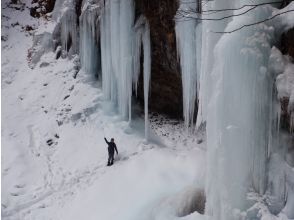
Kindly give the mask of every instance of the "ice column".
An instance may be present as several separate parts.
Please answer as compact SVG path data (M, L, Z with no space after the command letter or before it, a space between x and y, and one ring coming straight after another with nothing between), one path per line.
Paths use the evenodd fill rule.
M215 48L214 63L211 76L212 83L211 94L207 107L207 173L206 194L207 198L206 213L216 220L230 220L241 219L241 212L249 208L250 204L247 198L247 194L250 190L262 195L266 188L266 174L269 138L270 134L269 130L271 114L272 96L274 77L267 69L273 36L273 29L263 23L221 37ZM235 16L225 30L229 31L244 24L252 23L266 18L271 15L271 6L264 6L252 11L243 16ZM234 7L239 7L247 1L236 1Z
M196 19L187 17L181 16L181 11L187 11L196 10L196 1L184 0L180 0L180 6L176 18L176 24L175 31L176 29L177 49L178 57L180 61L182 77L183 97L183 114L185 121L186 128L193 124L193 118L195 110L196 101L197 95L197 72L199 73L200 62L200 58L199 53L201 46L201 41L198 36L200 36L198 32L201 32L201 27L197 28L199 22Z

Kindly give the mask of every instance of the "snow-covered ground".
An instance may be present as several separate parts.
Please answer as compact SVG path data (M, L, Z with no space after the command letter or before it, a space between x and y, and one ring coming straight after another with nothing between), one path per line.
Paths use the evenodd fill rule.
M44 55L34 69L28 67L28 52L33 44L33 33L38 30L31 30L27 25L44 29L46 21L31 18L25 5L8 5L8 0L3 0L2 8L2 129L2 219L63 219L129 220L148 219L199 219L204 217L197 213L189 214L194 210L193 205L200 198L204 185L205 165L205 152L201 144L197 144L196 138L185 133L183 124L163 120L161 116L152 119L153 139L158 141L146 144L144 140L144 122L142 117L138 116L130 124L118 117L111 103L104 101L99 83L80 71L74 79L75 69L73 61L66 59L56 59L53 52ZM103 136L114 137L117 144L119 153L113 166L106 168L107 152Z

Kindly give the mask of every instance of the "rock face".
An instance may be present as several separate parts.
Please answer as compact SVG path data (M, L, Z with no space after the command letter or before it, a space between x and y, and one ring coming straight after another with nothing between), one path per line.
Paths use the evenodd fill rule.
M289 55L294 59L294 28L293 28L286 32L287 33L282 34L281 41L281 49L283 54L287 54Z
M35 6L30 9L30 14L32 17L36 17L38 18L44 15L53 11L55 3L55 0L33 0L32 3Z
M154 1L150 0L135 0L136 14L136 19L142 13L148 20L150 25L151 45L152 54L151 61L151 79L149 105L150 111L161 113L176 118L182 118L182 83L179 63L177 59L175 28L174 16L178 7L177 0L158 0ZM143 78L141 73L138 88L138 99L140 103L143 103Z

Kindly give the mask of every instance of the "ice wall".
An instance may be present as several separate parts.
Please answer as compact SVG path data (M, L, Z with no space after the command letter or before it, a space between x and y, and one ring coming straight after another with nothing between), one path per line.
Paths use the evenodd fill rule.
M247 198L248 192L252 191L262 195L266 192L267 182L267 161L271 135L272 110L273 100L272 96L274 80L274 75L267 69L269 56L273 40L273 28L264 23L229 34L224 35L219 39L210 39L217 43L214 50L213 66L210 76L202 78L206 86L213 82L209 89L210 94L204 98L207 112L206 118L207 140L207 173L206 194L207 198L206 213L216 220L233 220L247 218L252 219L257 217L243 212L253 204ZM259 7L243 16L235 16L224 30L229 31L248 23L252 23L269 17L272 12L271 6ZM237 8L250 1L230 1L228 7ZM208 71L204 74L209 74L208 57L206 57L203 71Z
M199 51L201 51L201 38L199 38L201 35L201 30L200 23L196 19L184 16L185 12L196 11L196 1L185 0L181 0L179 8L177 14L175 18L176 22L175 29L176 30L177 48L178 57L180 61L182 77L183 99L183 114L185 121L186 128L193 124L194 114L195 110L197 95L197 83L199 78L200 70L200 56Z

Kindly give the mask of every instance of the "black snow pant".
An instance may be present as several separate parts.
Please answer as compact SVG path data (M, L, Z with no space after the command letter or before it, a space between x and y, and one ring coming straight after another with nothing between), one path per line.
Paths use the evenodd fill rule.
M109 155L108 160L108 164L106 165L113 165L114 157L114 152L108 152L108 157Z

